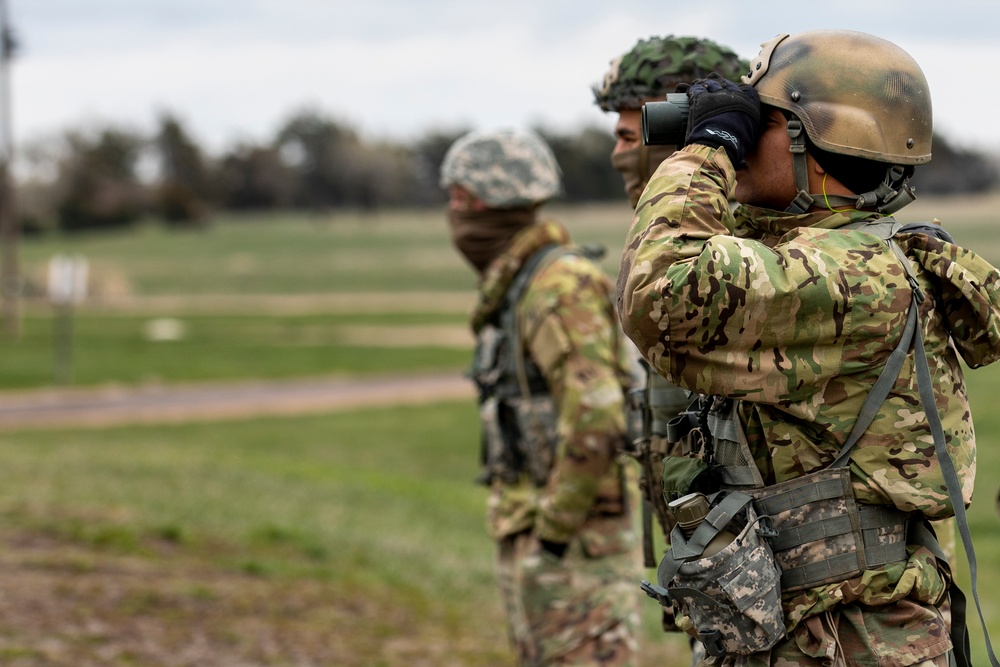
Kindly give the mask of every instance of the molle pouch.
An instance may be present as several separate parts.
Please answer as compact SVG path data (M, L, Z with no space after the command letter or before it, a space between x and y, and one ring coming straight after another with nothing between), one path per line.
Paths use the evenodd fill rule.
M715 468L702 459L685 456L664 456L660 472L662 496L665 505L692 492L698 491L708 495L719 491L721 481Z
M518 433L514 440L517 444L519 457L523 462L522 470L529 474L534 484L539 487L545 485L553 465L558 434L557 416L555 402L550 395L527 397L508 398L506 402L510 407L515 417Z
M494 395L482 401L479 407L482 436L482 460L483 470L477 479L479 483L489 486L493 479L497 478L506 483L516 482L519 476L519 463L515 459L515 452L507 444L507 438L500 420L500 403Z
M768 517L758 517L753 509L751 496L738 492L731 492L724 495L688 537L678 526L671 535L671 547L661 562L657 574L658 585L642 582L643 590L662 605L672 607L678 618L678 624L703 643L708 654L715 656L746 655L770 649L785 636L785 627L780 594L780 573L768 541L773 534ZM708 557L701 557L705 548L725 529L736 536L724 548Z

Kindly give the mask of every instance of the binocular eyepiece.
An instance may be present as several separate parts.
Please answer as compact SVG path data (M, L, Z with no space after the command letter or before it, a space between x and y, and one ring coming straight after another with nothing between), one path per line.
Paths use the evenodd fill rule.
M644 145L671 145L680 146L684 144L687 131L689 106L689 101L686 93L667 93L665 101L647 103L641 107L641 119L642 137Z

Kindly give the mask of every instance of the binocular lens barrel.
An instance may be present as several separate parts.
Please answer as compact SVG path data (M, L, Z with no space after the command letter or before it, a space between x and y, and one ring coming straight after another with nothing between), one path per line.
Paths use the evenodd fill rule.
M641 124L643 141L645 145L682 145L686 135L689 105L687 93L668 93L665 101L657 102L648 102L641 109Z

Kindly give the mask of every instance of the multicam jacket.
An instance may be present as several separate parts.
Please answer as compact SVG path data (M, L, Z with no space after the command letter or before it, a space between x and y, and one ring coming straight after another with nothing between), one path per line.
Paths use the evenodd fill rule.
M726 198L735 185L735 173L724 151L689 145L659 167L640 202L626 244L618 280L619 304L624 330L655 369L668 380L697 393L743 399L741 420L766 485L806 475L831 463L843 445L865 397L902 333L912 295L902 268L883 241L858 229L841 229L854 221L875 218L877 213L824 211L793 215L741 206L733 212ZM1000 273L976 254L951 243L920 234L902 233L895 238L911 262L927 298L919 309L938 409L966 503L971 501L976 465L973 427L959 358L973 368L994 362L1000 354ZM887 400L851 455L851 476L855 498L861 503L890 505L934 519L954 515L919 398L911 357L907 360ZM907 563L865 573L852 580L784 596L789 633L801 620L846 602L877 606L908 598L929 605L938 604L946 584L928 551L913 547Z
M558 413L558 440L554 463L546 485L538 488L525 476L513 484L494 479L489 511L490 532L496 539L531 529L539 539L565 544L579 537L590 555L623 551L634 541L623 486L623 470L615 455L624 436L624 403L622 386L627 367L627 340L619 333L611 283L591 260L574 254L562 254L539 269L528 285L518 306L524 347L540 369L556 402ZM471 322L477 334L495 315L520 268L538 249L551 244L568 245L570 238L562 225L542 222L520 231L507 250L487 267ZM621 521L594 521L590 519L620 517Z

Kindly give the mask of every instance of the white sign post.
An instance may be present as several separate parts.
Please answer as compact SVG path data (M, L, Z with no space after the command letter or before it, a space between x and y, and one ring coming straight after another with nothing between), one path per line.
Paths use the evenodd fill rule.
M58 384L68 384L72 382L73 372L73 306L86 298L89 267L86 259L79 255L56 255L50 260L48 275L48 295L55 309L53 343L54 341L54 381Z

